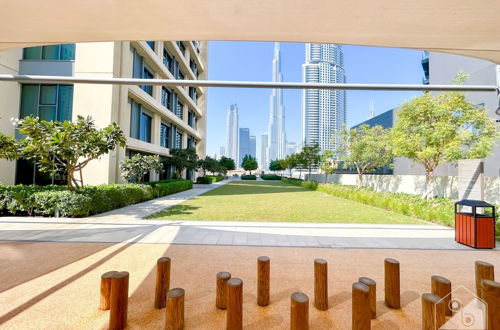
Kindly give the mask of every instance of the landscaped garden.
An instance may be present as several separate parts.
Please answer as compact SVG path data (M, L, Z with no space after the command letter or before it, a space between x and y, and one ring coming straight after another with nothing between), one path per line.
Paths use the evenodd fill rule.
M225 185L210 191L193 199L167 209L150 217L151 219L194 220L220 220L253 221L302 222L359 223L418 224L422 222L415 218L402 215L379 208L366 205L302 187L293 185L278 181L233 181Z

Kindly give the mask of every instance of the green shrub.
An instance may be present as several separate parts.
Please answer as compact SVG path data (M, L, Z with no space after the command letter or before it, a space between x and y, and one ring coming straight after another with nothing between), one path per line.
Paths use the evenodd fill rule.
M296 179L282 178L283 182L296 185L326 193L335 196L382 208L388 210L405 215L449 226L454 226L454 201L447 198L436 198L427 200L415 195L401 193L381 192L377 192L369 188L360 188L353 186L329 183L325 184L314 182L304 181Z
M7 215L30 215L73 217L83 217L108 211L159 197L190 189L193 183L189 180L163 180L144 184L116 184L93 186L87 186L72 190L67 190L66 186L25 186L21 185L9 186L0 186L0 214Z
M241 180L256 180L256 176L254 175L241 175Z
M198 177L196 181L197 184L210 184L216 182L218 182L224 180L224 176L205 176L203 177Z
M260 177L264 180L280 180L281 178L281 176L273 174L261 174Z

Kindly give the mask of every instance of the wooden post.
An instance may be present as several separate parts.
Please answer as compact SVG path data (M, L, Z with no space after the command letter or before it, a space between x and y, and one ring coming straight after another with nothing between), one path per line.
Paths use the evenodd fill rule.
M401 307L400 302L400 265L398 261L389 257L384 260L385 276L385 303L387 307L398 309Z
M482 280L482 290L483 298L487 306L487 319L488 325L487 329L500 329L500 283L490 280Z
M227 302L227 283L230 278L231 278L231 274L228 272L219 272L216 276L216 308L224 310L225 308L226 310Z
M309 299L307 295L300 292L296 292L291 295L290 327L291 330L305 330L309 329Z
M101 275L100 294L100 309L104 311L105 310L109 310L110 308L111 281L112 277L117 273L119 272L116 271L110 271Z
M357 282L352 284L352 330L360 330L371 329L371 318L370 295L370 290L368 286L359 282Z
M445 315L449 316L454 315L449 305L452 297L451 290L451 281L443 277L435 275L431 277L431 293L443 299L445 306Z
M227 309L226 328L229 330L241 330L243 322L243 283L241 279L237 278L230 278L227 283Z
M371 319L375 319L376 317L376 283L373 279L366 277L361 277L358 279L358 283L359 282L366 285L369 289L370 302L371 318Z
M326 260L322 259L314 259L314 303L316 308L325 312L328 308L328 265Z
M484 280L489 280L494 281L494 265L491 264L487 262L481 261L476 261L475 264L475 273L476 291L476 295L480 298L484 300L482 295L481 288L482 288L481 281Z
M257 294L257 304L260 306L268 306L270 299L270 258L266 256L259 256L257 264L258 279Z
M168 257L162 257L157 260L156 285L155 292L155 296L154 307L157 309L163 309L166 305L166 300L167 292L169 291L170 279L171 259Z
M110 313L109 330L120 330L126 327L127 320L128 298L129 276L128 272L122 271L124 272L118 272L112 277L111 282L110 307Z
M440 297L433 294L427 293L422 294L422 330L435 330L440 328L444 324L446 320L445 315L445 307L444 300Z
M184 329L184 301L185 293L184 289L180 288L176 288L169 290L166 296L166 319L165 330L180 330Z

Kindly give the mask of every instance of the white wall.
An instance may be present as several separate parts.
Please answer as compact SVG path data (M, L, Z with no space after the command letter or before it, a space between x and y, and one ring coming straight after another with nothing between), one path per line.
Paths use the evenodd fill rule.
M364 186L372 188L376 191L415 194L422 194L425 189L425 175L364 175ZM434 194L437 196L458 199L458 177L454 176L435 176ZM500 203L500 177L485 177L485 201L492 203ZM356 185L357 174L335 174L328 176L328 182L349 185ZM315 181L324 182L325 178L324 174L311 174L310 179ZM309 175L305 174L306 179L309 179ZM294 175L296 178L298 175Z

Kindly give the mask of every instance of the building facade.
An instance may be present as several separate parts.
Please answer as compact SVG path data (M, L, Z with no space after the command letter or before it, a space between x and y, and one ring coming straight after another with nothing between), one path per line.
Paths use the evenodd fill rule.
M238 154L238 146L239 148L238 141L239 141L238 130L239 125L238 120L238 108L236 104L232 104L229 108L227 113L226 124L226 144L225 153L226 157L233 159L237 163L239 159ZM237 167L240 165L236 163Z
M238 155L239 155L237 168L238 167L242 167L242 162L243 158L247 155L250 155L250 133L249 128L239 128L239 146Z
M346 122L346 92L342 90L315 90L309 89L303 91L302 100L302 143L307 146L318 144L321 151L335 149L338 142L337 133ZM318 83L346 83L346 78L344 70L342 47L340 45L330 44L325 44L307 43L305 47L306 54L305 58L306 62L302 67L303 82Z
M250 136L249 139L249 153L253 158L257 158L256 153L256 136Z
M120 125L126 137L126 148L120 148L89 163L84 170L85 184L97 184L123 182L120 171L120 165L123 160L137 153L146 154L158 154L163 159L169 156L170 149L194 147L200 157L205 157L206 107L206 89L197 87L138 86L81 84L24 84L1 82L0 87L0 130L5 134L16 135L15 127L10 122L9 118L22 118L29 115L48 120L75 120L78 115L91 116L98 127L104 127L114 122ZM0 72L12 74L47 75L112 78L117 77L178 79L207 79L207 42L185 41L136 41L123 42L83 43L34 47L0 52ZM0 182L7 184L21 183L28 184L41 184L56 183L60 178L47 176L37 170L35 164L22 160L15 162L0 161ZM162 173L151 173L148 179L170 178L174 169L168 168ZM188 172L183 176L193 179L194 173Z
M283 159L286 154L286 143L285 120L285 110L283 104L283 98L282 89L273 89L270 97L269 114L268 139L267 164L270 160ZM279 82L283 81L283 76L281 72L281 56L280 43L276 42L274 45L274 56L272 64L272 82Z

